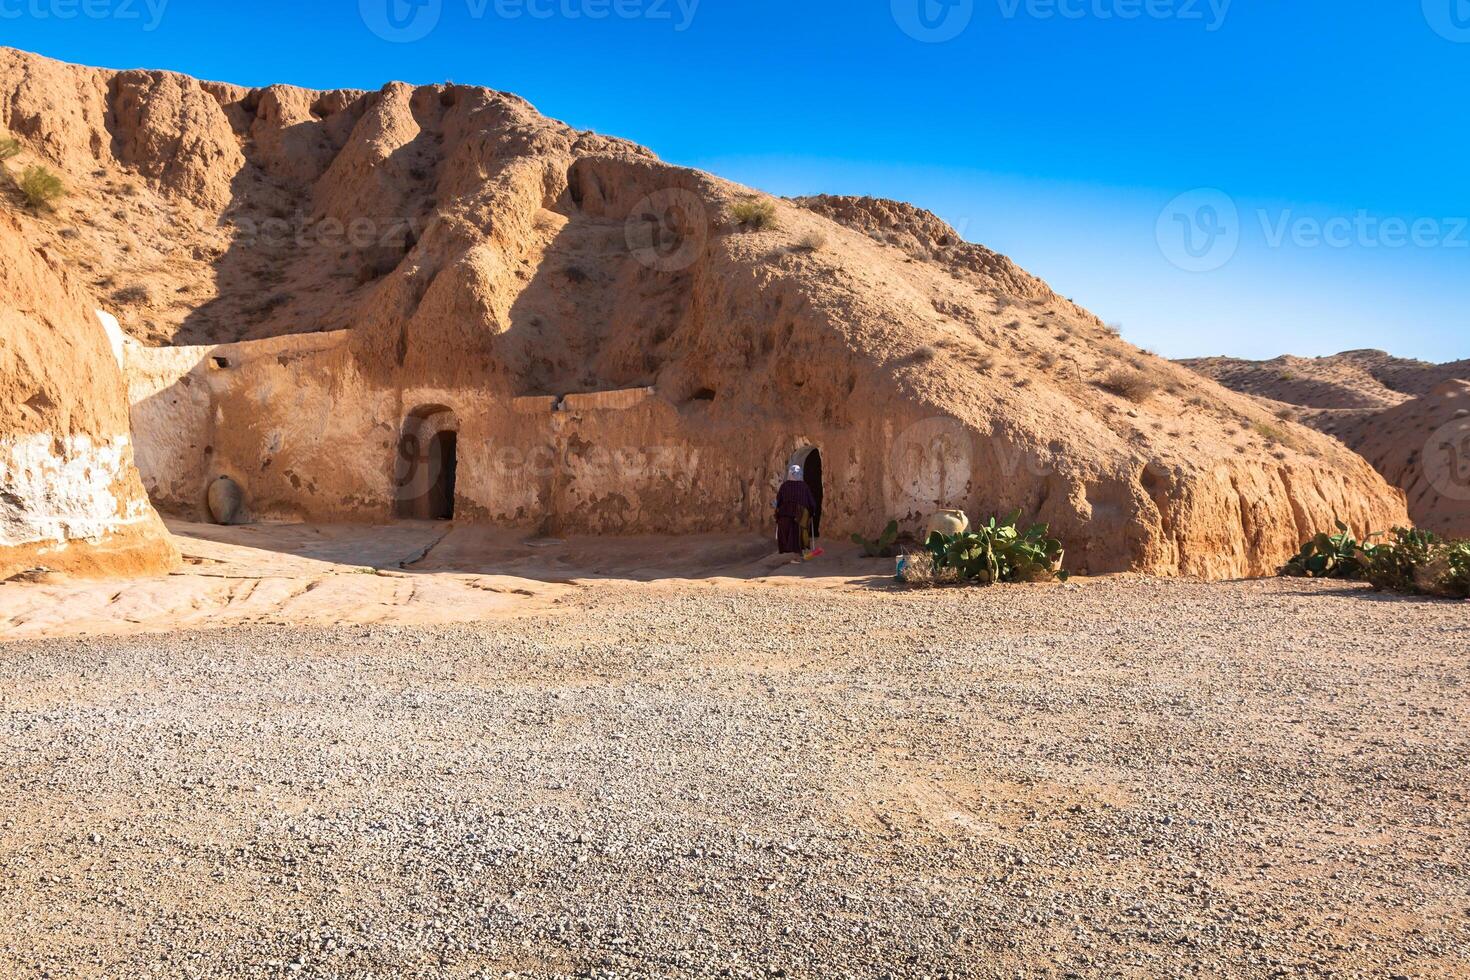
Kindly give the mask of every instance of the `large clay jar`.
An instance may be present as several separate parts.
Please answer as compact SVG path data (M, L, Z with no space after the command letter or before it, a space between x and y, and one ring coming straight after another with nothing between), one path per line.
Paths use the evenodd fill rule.
M221 525L233 525L240 522L243 512L243 490L235 481L226 476L221 476L210 485L207 499L210 515L215 523Z
M949 536L953 536L968 531L970 527L969 517L961 510L943 510L936 513L930 517L926 530L925 539L936 532Z

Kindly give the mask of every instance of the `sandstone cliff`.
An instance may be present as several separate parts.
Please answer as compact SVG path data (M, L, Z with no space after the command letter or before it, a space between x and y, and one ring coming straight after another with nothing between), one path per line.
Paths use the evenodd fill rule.
M1439 364L1394 357L1380 350L1357 350L1320 358L1283 357L1259 362L1228 358L1210 358L1181 362L1238 391L1252 395L1281 416L1292 418L1335 437L1366 458L1388 481L1406 492L1411 517L1418 526L1449 536L1470 537L1470 360Z

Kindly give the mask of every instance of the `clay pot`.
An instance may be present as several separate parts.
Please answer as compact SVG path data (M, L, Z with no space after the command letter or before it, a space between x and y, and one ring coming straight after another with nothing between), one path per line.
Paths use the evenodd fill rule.
M925 534L925 540L934 533L938 532L948 536L952 536L966 532L970 527L970 520L963 510L943 510L935 513L929 519Z
M228 526L240 523L243 513L243 490L235 481L226 476L221 476L209 486L207 498L208 508L212 519L216 524Z

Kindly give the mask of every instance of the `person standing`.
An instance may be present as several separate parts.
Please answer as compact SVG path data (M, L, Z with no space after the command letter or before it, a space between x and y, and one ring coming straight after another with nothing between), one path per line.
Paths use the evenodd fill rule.
M788 479L780 486L775 503L775 514L777 526L778 547L781 554L804 554L812 547L812 530L819 516L819 508L811 489L803 478L803 468L798 465L791 465L788 470Z

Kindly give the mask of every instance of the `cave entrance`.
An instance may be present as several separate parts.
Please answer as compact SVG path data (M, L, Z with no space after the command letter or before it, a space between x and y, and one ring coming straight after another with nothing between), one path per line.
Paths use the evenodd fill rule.
M454 516L455 490L457 463L457 433L452 431L438 432L430 439L429 458L433 481L429 490L427 503L428 517L433 520L452 520Z
M455 513L457 466L458 422L451 410L443 406L426 406L412 411L405 421L400 439L395 481L396 514L399 518L422 520L452 520Z
M803 470L803 480L810 488L817 506L817 510L813 517L812 535L814 539L821 537L821 523L824 500L823 471L822 457L819 448L806 446L799 449L791 458L788 464L801 466Z

